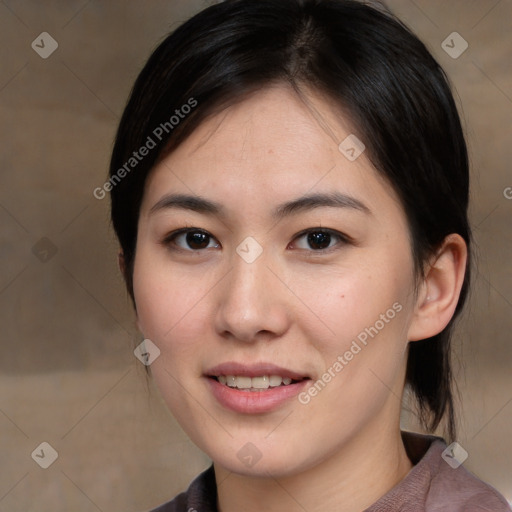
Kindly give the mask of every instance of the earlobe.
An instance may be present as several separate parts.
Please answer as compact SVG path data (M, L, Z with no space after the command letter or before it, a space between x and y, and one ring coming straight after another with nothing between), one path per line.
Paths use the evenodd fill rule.
M450 234L445 240L433 259L429 264L419 291L412 320L409 328L408 337L409 341L423 340L439 334L448 324L453 316L464 280L467 258L467 245L461 236L457 234Z

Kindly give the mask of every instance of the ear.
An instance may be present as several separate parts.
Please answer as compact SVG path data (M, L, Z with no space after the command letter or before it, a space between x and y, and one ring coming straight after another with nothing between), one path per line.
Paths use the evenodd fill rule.
M426 339L438 334L446 327L453 316L464 280L467 258L467 247L463 238L457 234L450 234L445 239L442 245L430 262L425 272L425 276L420 286L413 316L408 333L408 341L414 341Z

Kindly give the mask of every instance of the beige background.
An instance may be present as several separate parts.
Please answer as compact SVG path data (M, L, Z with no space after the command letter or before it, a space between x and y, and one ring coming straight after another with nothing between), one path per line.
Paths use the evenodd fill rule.
M149 509L177 494L209 461L187 438L167 412L132 351L140 339L134 327L133 315L116 267L116 244L109 226L107 200L95 200L91 191L104 182L115 128L133 81L152 49L168 31L207 4L199 0L89 0L5 0L0 3L0 101L1 123L0 176L0 314L2 353L0 360L0 512L92 511L133 512ZM477 0L391 0L387 3L429 46L448 73L459 95L471 151L473 179L471 212L479 258L471 304L456 336L459 384L464 406L458 442L470 453L465 465L512 500L512 373L512 265L511 200L505 199L504 190L512 185L512 138L512 0ZM47 469L40 468L30 454L45 440L58 452L58 459ZM57 51L44 60L30 46L41 32L48 32L59 44ZM451 58L440 45L455 30L470 44L458 59Z

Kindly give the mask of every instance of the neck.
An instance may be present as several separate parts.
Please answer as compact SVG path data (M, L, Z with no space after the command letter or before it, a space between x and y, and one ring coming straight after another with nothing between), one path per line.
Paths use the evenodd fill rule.
M293 475L277 478L271 477L254 477L236 474L216 465L215 470L218 493L218 508L220 512L254 512L264 510L268 512L280 512L284 509L290 512L318 512L328 510L336 510L344 512L359 512L369 507L404 478L412 467L402 442L398 424L387 432L382 430L382 424L376 424L366 432L355 435L353 439L330 457L322 461L315 466Z

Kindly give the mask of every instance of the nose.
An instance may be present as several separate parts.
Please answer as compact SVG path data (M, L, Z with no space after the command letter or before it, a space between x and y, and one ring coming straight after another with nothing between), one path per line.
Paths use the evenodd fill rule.
M289 292L276 276L276 272L270 269L266 258L262 255L254 262L248 263L238 256L234 255L232 269L221 283L219 287L215 317L215 326L217 333L223 337L246 342L253 342L263 338L269 340L283 335L289 329L291 308L287 304Z

